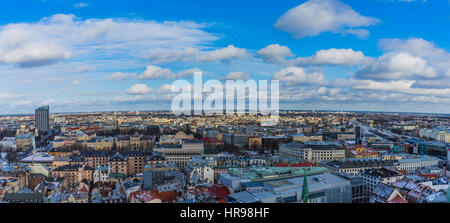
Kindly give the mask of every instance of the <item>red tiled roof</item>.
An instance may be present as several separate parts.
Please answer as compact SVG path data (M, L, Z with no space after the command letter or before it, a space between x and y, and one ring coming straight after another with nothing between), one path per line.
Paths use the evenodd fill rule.
M150 194L152 197L160 199L163 202L172 202L177 201L176 191L170 191L158 193L158 191L156 190L154 190L150 192Z
M385 202L388 203L408 203L408 201L407 201L400 196L401 195L396 195L392 200Z
M230 193L228 187L220 185L214 185L208 188L208 193L212 198L219 199L223 199L229 195Z

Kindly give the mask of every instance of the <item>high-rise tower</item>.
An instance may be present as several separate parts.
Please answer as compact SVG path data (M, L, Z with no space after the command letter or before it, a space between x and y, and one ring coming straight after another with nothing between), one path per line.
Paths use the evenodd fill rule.
M48 106L43 106L36 109L35 112L35 126L41 134L42 133L47 133L49 130L49 106L47 105Z

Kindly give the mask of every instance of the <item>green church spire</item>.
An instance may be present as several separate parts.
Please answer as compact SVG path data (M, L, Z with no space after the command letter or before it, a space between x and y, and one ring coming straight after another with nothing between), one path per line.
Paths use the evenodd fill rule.
M304 203L308 203L309 201L309 191L307 179L307 174L305 169L304 175L304 179L302 193L302 200Z

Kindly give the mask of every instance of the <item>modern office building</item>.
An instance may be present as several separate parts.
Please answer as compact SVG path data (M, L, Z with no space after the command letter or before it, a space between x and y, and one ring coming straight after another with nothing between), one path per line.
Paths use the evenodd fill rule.
M41 134L42 133L47 133L49 130L49 106L44 106L37 108L35 111L35 126Z

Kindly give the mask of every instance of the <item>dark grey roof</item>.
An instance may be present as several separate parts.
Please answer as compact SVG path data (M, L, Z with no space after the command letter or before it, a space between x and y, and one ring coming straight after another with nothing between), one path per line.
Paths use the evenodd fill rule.
M32 193L6 193L3 198L3 201L13 201L11 200L17 201L36 200L43 199L43 194L38 192L34 192Z

